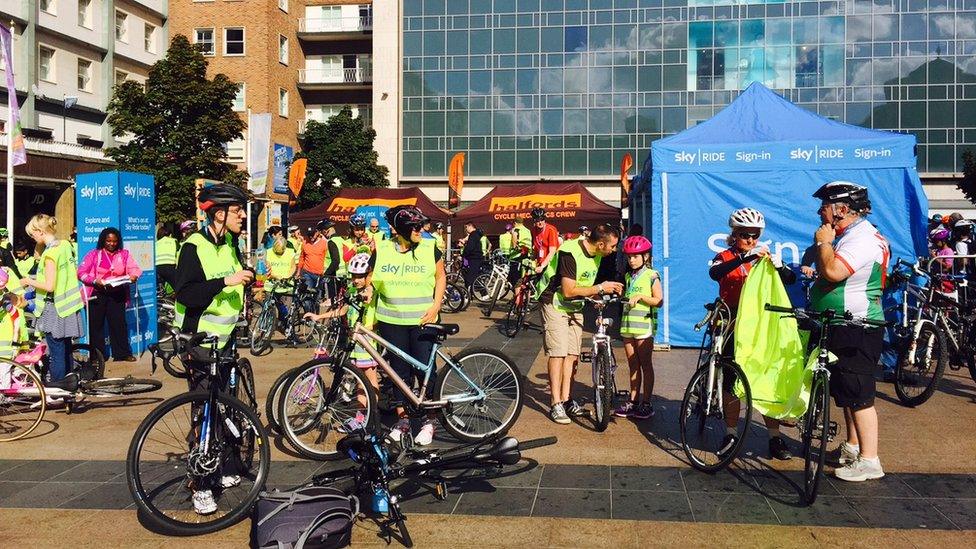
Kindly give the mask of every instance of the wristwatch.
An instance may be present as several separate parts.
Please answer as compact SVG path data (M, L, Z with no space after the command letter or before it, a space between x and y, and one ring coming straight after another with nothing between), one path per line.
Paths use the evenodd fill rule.
M603 296L604 294L604 289L601 282L600 286L599 284L598 287L598 294L599 296Z

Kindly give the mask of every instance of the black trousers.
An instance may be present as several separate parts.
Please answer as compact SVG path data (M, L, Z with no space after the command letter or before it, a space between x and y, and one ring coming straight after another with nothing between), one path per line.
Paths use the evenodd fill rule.
M483 258L474 258L466 259L467 264L463 274L465 285L469 290L472 286L475 280L481 273L484 262Z
M128 292L124 288L122 291L96 292L88 303L89 325L89 334L92 346L101 352L103 356L107 359L104 328L107 320L112 356L119 359L131 356L132 352L129 342L125 313L125 303Z
M433 349L435 333L420 326L407 326L395 325L377 321L376 328L377 334L424 365L428 362ZM397 375L409 385L418 389L423 380L425 373L416 369L409 363L392 353L387 353L387 359ZM437 379L436 365L427 384L426 396L433 398L433 389Z
M176 265L157 265L156 269L157 279L160 284L167 283L173 288L175 289L176 283Z

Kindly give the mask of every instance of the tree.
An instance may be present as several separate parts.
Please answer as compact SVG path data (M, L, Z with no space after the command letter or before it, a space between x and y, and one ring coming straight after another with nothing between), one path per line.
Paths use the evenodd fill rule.
M962 154L963 164L963 177L956 185L972 203L976 204L976 154L971 150L967 150Z
M193 181L201 177L239 184L246 182L246 175L226 161L225 143L241 138L246 125L231 108L239 86L222 74L217 74L211 81L206 77L207 61L201 52L182 35L175 35L165 57L152 66L145 86L134 81L126 81L116 86L108 108L108 121L116 138L131 136L131 140L109 149L105 152L118 163L119 169L152 174L156 178L157 216L160 221L178 221L191 218L195 210Z
M325 123L310 121L301 140L302 152L296 156L309 159L302 190L298 198L297 209L307 209L335 194L343 187L387 187L389 170L377 163L378 156L373 147L376 131L364 125L360 119L352 117L351 109L347 105ZM334 183L335 179L339 181L338 187Z

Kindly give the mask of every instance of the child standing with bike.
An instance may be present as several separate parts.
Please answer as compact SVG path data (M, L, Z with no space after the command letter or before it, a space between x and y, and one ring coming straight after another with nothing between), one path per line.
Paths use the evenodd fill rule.
M653 309L661 306L663 295L659 274L650 266L651 241L642 236L632 236L625 239L622 252L626 255L628 270L625 274L625 298L620 331L624 344L630 372L630 400L617 408L614 413L617 417L630 417L636 419L647 419L653 416L653 409L650 403L654 382L652 358L656 320Z

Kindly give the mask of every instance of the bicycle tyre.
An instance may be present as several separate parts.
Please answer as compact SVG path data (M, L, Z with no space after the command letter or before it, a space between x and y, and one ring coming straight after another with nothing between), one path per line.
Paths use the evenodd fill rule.
M457 313L461 311L465 302L465 292L461 286L449 283L446 288L444 299L442 303L441 312L448 313Z
M728 369L741 382L744 393L745 407L744 421L740 421L741 432L738 432L734 445L723 456L709 450L718 448L719 444L704 443L704 450L715 454L715 462L706 462L703 456L695 455L691 440L694 432L688 429L697 428L698 433L704 435L706 430L706 422L709 418L718 419L717 425L709 425L707 431L718 436L720 442L726 433L724 415L724 410L718 411L714 410L708 415L702 414L700 408L701 399L700 392L707 390L709 366L707 362L693 374L685 391L680 410L679 425L682 448L691 465L697 470L708 473L714 473L726 467L738 454L747 435L752 411L751 389L740 367L733 362L724 362L716 365L716 370ZM723 388L716 380L716 386L720 392ZM740 416L742 412L740 404Z
M507 432L519 417L523 405L524 393L523 377L513 361L503 353L487 348L469 348L452 357L453 363L487 393L485 401L476 405L472 402L456 404L441 410L440 420L445 429L454 437L464 442L475 442L490 436ZM440 372L434 389L435 399L444 400L455 391L469 391L470 387L452 367ZM498 418L487 418L478 406L486 407L492 402L498 402L507 397L512 401ZM468 422L480 421L482 428L468 429ZM479 369L473 364L479 359L488 362ZM493 375L485 375L489 365L498 371ZM466 422L464 412L469 410L472 412ZM487 384L478 382L479 377L488 380ZM465 361L473 365L469 368L465 367ZM507 391L510 395L505 395L502 391Z
M377 429L379 422L376 395L362 371L349 364L338 365L333 359L314 359L294 369L282 388L279 400L277 418L283 436L292 448L305 458L316 460L329 460L340 456L335 447L335 443L343 434L339 429L344 421L362 412L367 430ZM313 408L299 416L295 414L303 423L293 422L289 404L296 400L288 395L294 395L299 382L307 382L306 373L317 368L315 380L320 396ZM330 398L334 384L351 379L345 376L352 376L358 386L356 392L363 391L366 401L362 408L348 407L339 412L334 399L338 394L334 395ZM321 377L323 370L332 373L328 388ZM322 422L321 418L328 413L328 422ZM332 433L336 434L333 441L327 440ZM363 404L357 400L358 406ZM346 403L352 403L351 398Z
M911 344L899 354L895 375L895 392L902 404L909 407L915 407L924 403L934 394L943 375L949 360L947 350L945 334L933 324L927 323L919 330L918 336L915 340L915 365L909 365L908 352ZM926 356L933 357L936 364L932 365L932 358L926 361ZM924 381L927 376L929 381ZM930 377L925 375L931 373Z
M506 316L503 326L503 332L507 337L512 338L516 337L521 330L524 322L524 308L520 302L520 299L517 295L516 299L513 299Z
M162 384L159 380L153 379L135 378L129 376L122 378L107 378L84 383L82 392L90 394L107 396L130 395L141 394L155 391L161 388Z
M817 498L819 485L823 476L829 433L829 415L830 409L828 383L826 373L815 373L810 394L810 402L805 420L806 425L802 436L804 460L804 503L811 506Z
M253 485L235 505L215 520L200 523L199 519L214 515L201 516L193 512L191 503L187 515L196 522L183 521L168 515L165 510L158 508L152 499L160 489L147 490L148 479L143 479L141 474L148 466L143 466L140 457L151 437L152 428L156 423L167 419L166 414L186 405L201 406L210 400L210 394L205 391L195 391L178 395L167 400L151 411L135 431L127 453L126 468L127 485L142 518L151 530L168 534L186 536L207 534L224 529L246 518L264 486L270 467L270 447L267 434L254 411L241 402L226 394L217 394L217 401L224 411L224 421L214 420L215 426L228 421L231 414L245 419L239 426L256 432L260 462L254 475L242 474L242 478L251 481L253 475ZM167 453L167 461L161 461L164 470L170 470L176 476L172 482L179 492L191 492L186 482L186 471L174 466L172 456ZM186 440L174 435L173 440L178 443ZM167 487L169 483L162 483L161 487ZM187 447L186 456L191 451ZM250 469L241 473L251 473Z
M289 369L277 377L272 385L265 402L265 413L267 420L267 426L270 431L280 434L281 427L277 415L281 392L290 375L296 370L301 366Z
M608 354L610 350L604 345L600 345L594 357L592 367L596 370L599 383L593 388L594 394L594 419L595 427L598 432L603 432L607 429L612 415L611 411L613 391L613 383L610 360Z
M38 374L30 367L4 360L3 364L10 368L9 375L12 383L18 386L17 392L11 392L5 391L0 397L0 442L8 442L17 440L25 437L35 430L42 420L46 411L46 396L42 380Z
M237 390L234 397L250 406L257 414L259 410L256 399L256 391L253 370L251 363L247 358L239 357L237 363Z
M472 299L480 304L485 304L490 298L490 273L482 273L477 276L473 282L471 288L470 295Z
M71 345L72 355L72 360L71 371L77 373L83 379L87 381L98 380L104 378L105 364L105 359L101 352L90 345L90 344L74 343Z
M272 350L271 339L274 333L277 323L277 313L272 296L266 295L265 299L272 301L262 306L260 314L256 316L254 323L251 329L251 343L249 352L254 356L264 356L268 351Z

